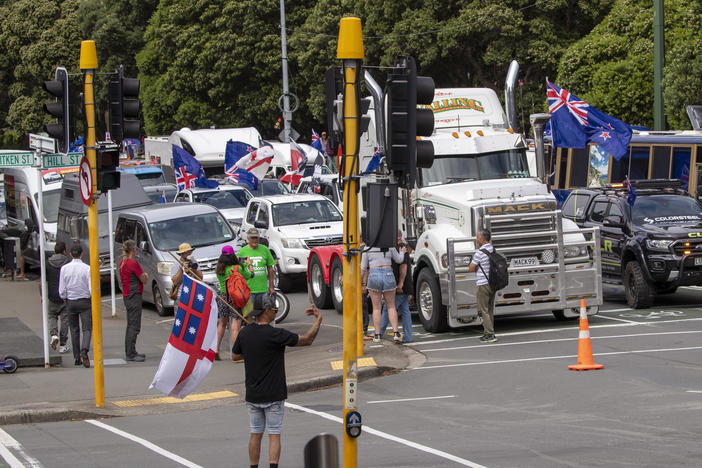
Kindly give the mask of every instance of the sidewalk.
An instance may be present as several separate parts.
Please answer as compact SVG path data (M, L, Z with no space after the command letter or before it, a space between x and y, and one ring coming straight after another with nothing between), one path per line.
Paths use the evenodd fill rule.
M120 295L116 301L117 318L112 318L109 294L102 301L105 408L95 407L94 375L93 368L74 367L72 353L60 354L51 350L52 368L34 367L20 367L15 374L0 373L0 425L94 417L106 417L186 410L221 405L244 400L244 365L232 362L225 351L221 353L223 360L214 362L213 368L195 393L202 396L200 401L154 404L150 399L164 397L160 392L147 389L155 373L172 328L173 317L160 317L151 310L144 310L141 331L137 344L138 351L146 355L146 362L138 363L124 361L124 334L126 326L125 312ZM289 392L299 392L339 384L342 380L341 370L334 370L332 362L342 360L342 349L337 326L332 334L330 325L324 323L316 341L311 347L289 348L286 352L286 365ZM43 362L41 305L38 290L38 281L15 282L0 280L0 318L17 318L40 338L32 344L32 353ZM368 366L359 368L359 380L402 369L422 361L422 355L408 347L394 345L388 340L381 346L371 346L366 341L366 354L362 357L374 359ZM310 327L311 319L298 316L284 321L282 326L296 333L303 333ZM11 352L4 343L0 341L0 357ZM330 319L335 310L326 310L322 313ZM226 351L227 335L221 348ZM54 362L60 362L60 366L53 366ZM91 347L90 358L92 363L93 355Z

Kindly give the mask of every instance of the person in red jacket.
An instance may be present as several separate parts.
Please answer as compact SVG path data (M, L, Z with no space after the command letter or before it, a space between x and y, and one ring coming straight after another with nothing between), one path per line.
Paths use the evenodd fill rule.
M136 248L134 240L126 240L123 244L123 257L119 264L119 272L122 286L123 298L124 303L127 313L127 324L125 338L125 352L127 361L143 362L146 355L137 353L135 348L136 340L141 328L142 301L143 285L148 280L148 274L144 272L138 262L134 259L136 254Z

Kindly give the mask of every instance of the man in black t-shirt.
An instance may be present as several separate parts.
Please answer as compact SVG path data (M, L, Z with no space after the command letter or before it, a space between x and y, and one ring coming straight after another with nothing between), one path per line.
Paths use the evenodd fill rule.
M286 346L308 346L312 344L320 328L322 317L315 306L305 309L305 314L315 316L315 324L303 335L298 335L282 328L275 328L270 324L274 322L276 313L274 296L262 293L254 299L253 309L248 316L255 318L255 322L244 327L239 333L232 349L233 360L244 359L245 371L246 403L250 419L249 457L251 466L258 467L263 433L267 426L269 435L269 460L271 468L277 468L281 450L280 439L284 409L284 401L287 397L284 354Z

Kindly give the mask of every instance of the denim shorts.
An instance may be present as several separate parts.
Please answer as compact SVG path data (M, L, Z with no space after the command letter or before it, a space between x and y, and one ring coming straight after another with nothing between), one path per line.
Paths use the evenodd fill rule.
M382 292L392 291L396 289L396 282L392 268L371 268L369 274L367 285L367 289L371 291Z
M255 434L262 434L267 427L269 434L281 434L284 411L284 400L266 403L254 403L246 402L246 406L249 414L250 422L250 433Z

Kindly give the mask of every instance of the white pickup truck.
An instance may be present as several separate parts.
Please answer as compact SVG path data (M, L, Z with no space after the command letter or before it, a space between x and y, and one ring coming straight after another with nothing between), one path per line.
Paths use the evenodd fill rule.
M343 229L342 214L334 204L325 196L313 194L286 194L251 198L248 203L245 216L241 226L241 235L244 239L249 228L254 227L259 228L260 236L268 240L269 247L276 261L278 287L284 292L290 292L294 277L306 275L309 250L317 246L336 245L342 242Z

